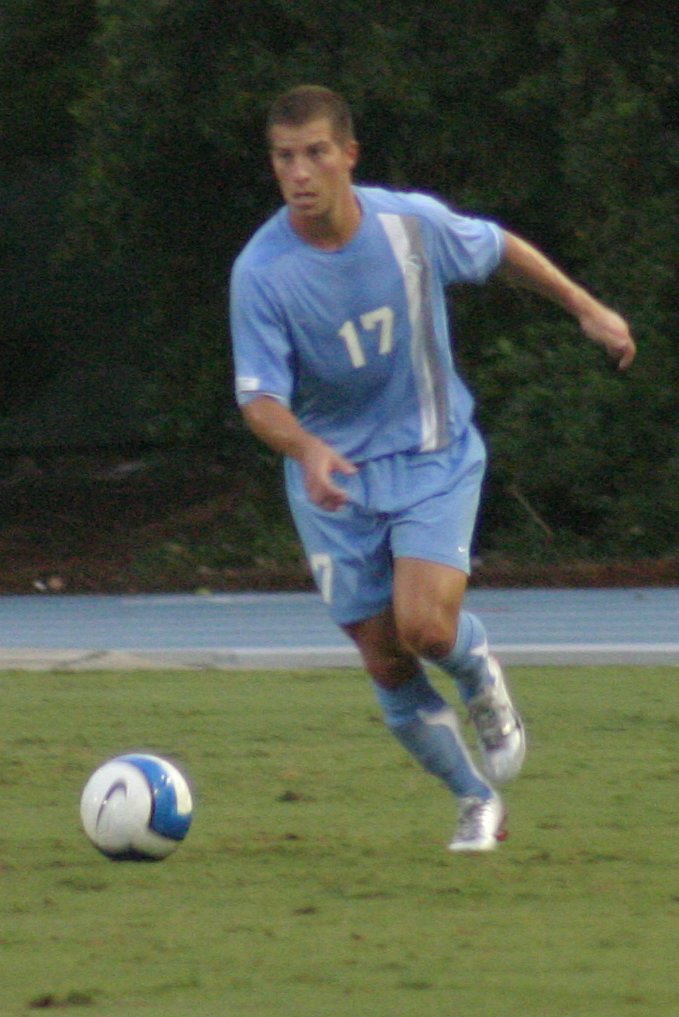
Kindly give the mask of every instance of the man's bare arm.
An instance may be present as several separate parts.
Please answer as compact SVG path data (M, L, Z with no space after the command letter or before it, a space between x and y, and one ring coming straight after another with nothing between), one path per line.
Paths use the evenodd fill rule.
M636 354L636 347L627 322L616 312L599 301L564 273L537 249L514 234L504 231L505 249L500 271L507 281L529 289L562 307L566 311L576 317L584 334L593 341L603 346L611 357L618 362L618 369L625 370L632 364Z
M314 503L329 511L335 511L347 502L347 493L332 480L333 473L352 474L356 472L356 467L324 442L304 429L295 416L288 408L273 397L261 395L244 405L242 411L246 423L256 436L271 448L300 462L304 471L306 488L310 498Z

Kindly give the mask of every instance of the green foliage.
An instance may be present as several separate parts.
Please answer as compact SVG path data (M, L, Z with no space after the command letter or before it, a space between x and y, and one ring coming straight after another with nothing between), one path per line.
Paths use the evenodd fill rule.
M217 449L224 444L225 421L232 410L229 397L232 389L232 370L224 335L224 310L222 305L198 306L188 308L186 328L170 334L162 359L162 370L156 371L147 389L146 404L150 421L149 436L159 443L180 446L190 445L197 435ZM147 336L142 326L139 330L139 341L144 342Z
M629 376L622 376L609 365L601 351L580 344L572 326L554 317L524 327L520 334L500 334L485 355L482 371L481 414L490 445L490 486L482 539L483 550L510 549L525 556L607 558L618 556L640 557L676 547L676 521L679 511L677 435L679 426L673 365L660 338Z
M69 155L74 133L74 125L70 112L70 105L79 94L87 74L89 53L88 42L96 22L94 0L50 0L49 5L40 0L4 0L0 14L0 161L5 169L25 170L28 163L57 162Z
M295 578L305 573L303 554L280 485L274 482L267 485L260 480L255 486L245 484L235 505L198 540L193 532L183 532L180 526L172 539L149 544L136 555L133 565L134 576L157 587L170 580L199 589L208 590L214 583L218 586L223 575L237 575L241 583L247 584L251 570L263 570L271 581L288 568ZM278 479L278 472L274 470L272 477Z
M46 5L39 0L6 0L0 9L0 218L2 225L0 240L0 274L4 284L0 292L0 413L21 412L64 360L64 307L68 298L54 277L50 261L63 232L63 205L74 181L69 165L76 130L69 108L83 86L89 62L88 39L95 23L94 0L56 0Z
M664 52L659 45L666 14L651 15L643 25L632 11L589 1L581 3L548 3L538 27L538 38L553 52L553 63L522 79L509 97L515 111L534 108L537 97L551 109L558 156L555 166L561 199L561 247L572 272L631 319L639 340L640 359L624 380L605 370L595 350L578 349L576 329L530 304L536 322L515 321L484 349L478 387L491 398L485 419L498 473L495 485L496 501L513 502L513 511L506 519L497 503L489 509L500 521L489 542L496 547L509 542L531 548L598 556L646 554L676 548L679 405L676 399L679 364L674 336L679 322L676 279L679 239L675 175L679 136L668 114L677 91L671 44ZM649 62L640 61L639 44L648 46ZM516 527L517 513L523 516L523 525Z
M0 16L0 107L5 118L9 175L0 180L0 198L13 214L0 257L22 300L7 302L6 377L26 377L26 391L51 371L49 354L41 358L44 373L31 377L36 354L53 329L56 345L75 361L117 358L148 378L143 404L153 441L238 444L231 394L231 368L221 302L230 264L249 235L279 201L270 177L262 134L267 105L279 90L303 80L325 82L349 96L362 146L361 179L436 191L461 209L490 216L541 246L570 273L629 317L639 338L640 357L629 378L616 378L578 335L577 326L530 297L493 287L454 295L460 354L494 457L481 540L485 547L514 545L525 553L661 554L676 548L679 365L677 287L678 44L671 13L665 4L642 8L631 0L518 0L507 3L443 3L435 9L389 0L370 6L355 0L340 5L299 0L108 0L52 3L48 17L34 0L12 0ZM15 199L19 178L30 193L25 204Z
M99 1017L184 1017L193 1011L207 1017L358 1017L437 1017L450 1011L482 1017L639 1017L674 1017L679 1001L674 970L676 947L676 745L679 717L667 694L679 678L675 669L515 669L511 678L529 727L531 749L522 778L506 791L511 837L496 852L484 858L454 857L444 849L455 822L450 795L412 762L384 729L365 676L353 671L276 673L188 672L2 673L3 740L0 752L3 822L0 838L3 1013L25 1017L39 1009L88 1007ZM85 780L105 759L132 748L166 753L188 771L197 805L190 834L174 855L158 864L111 863L95 852L79 828L78 803Z

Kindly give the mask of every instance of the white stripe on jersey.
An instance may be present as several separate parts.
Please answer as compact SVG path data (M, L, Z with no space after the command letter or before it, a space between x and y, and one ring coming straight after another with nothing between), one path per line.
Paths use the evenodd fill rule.
M436 450L446 444L447 422L445 388L436 356L433 326L428 326L427 319L431 313L427 293L423 302L423 282L422 275L426 268L423 257L423 245L417 242L420 236L408 227L409 223L401 214L379 213L378 217L382 224L404 278L411 333L411 356L418 394L421 424L421 440L420 451L424 452Z

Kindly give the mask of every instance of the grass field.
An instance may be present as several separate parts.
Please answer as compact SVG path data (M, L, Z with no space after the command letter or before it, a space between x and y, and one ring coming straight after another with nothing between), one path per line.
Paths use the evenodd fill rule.
M444 849L455 822L448 792L416 768L383 728L365 678L354 671L276 674L193 672L44 674L0 673L0 1016L23 1017L44 1009L116 1017L544 1017L671 1017L679 1013L677 958L679 919L678 777L679 675L676 669L515 669L510 676L529 728L529 755L523 777L507 791L511 839L487 857L453 856ZM196 799L195 822L185 843L167 860L157 864L111 863L93 849L78 826L80 789L92 770L107 758L130 749L145 749L172 756L191 775Z

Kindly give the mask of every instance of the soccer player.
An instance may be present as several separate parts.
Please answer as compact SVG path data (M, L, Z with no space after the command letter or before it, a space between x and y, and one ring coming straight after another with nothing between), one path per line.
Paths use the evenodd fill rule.
M485 462L484 445L472 420L472 398L455 371L445 299L446 286L460 282L482 283L494 271L539 293L575 316L583 332L626 369L635 357L635 345L625 321L566 276L532 246L491 222L456 214L433 197L353 184L359 149L346 100L326 88L303 85L280 96L271 107L267 127L270 159L285 204L253 236L233 266L230 301L237 398L248 427L264 442L285 457L286 493L311 569L333 619L357 645L389 729L420 764L443 781L460 803L450 851L488 851L504 836L505 810L496 786L517 776L525 755L524 729L479 618L462 607L470 568L470 550ZM428 680L423 660L450 674L477 730L481 763L477 768L459 730L454 710Z

